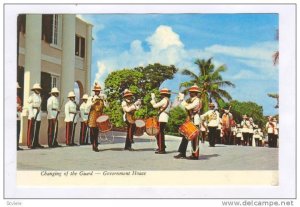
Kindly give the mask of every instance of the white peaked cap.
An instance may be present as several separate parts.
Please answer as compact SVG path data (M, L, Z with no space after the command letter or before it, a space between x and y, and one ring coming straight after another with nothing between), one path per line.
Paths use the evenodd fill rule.
M70 91L68 94L68 98L72 97L76 97L74 91Z
M50 93L59 93L59 90L55 87L53 88L52 88Z
M39 83L35 83L32 88L31 90L40 89L41 90L42 89Z

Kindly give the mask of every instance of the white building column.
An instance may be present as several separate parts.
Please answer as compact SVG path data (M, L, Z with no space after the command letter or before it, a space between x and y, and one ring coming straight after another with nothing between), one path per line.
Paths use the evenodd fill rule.
M87 28L87 36L86 41L87 45L86 52L86 70L85 93L86 93L90 95L91 87L91 68L92 50L92 31L93 25L89 24Z
M28 104L27 102L28 98L30 95L30 90L34 83L40 83L41 77L41 41L42 15L38 14L28 14L30 15L26 15L26 25L25 48L25 60L24 83L24 111L26 114Z
M75 15L73 14L66 14L64 15L63 16L63 24L62 45L62 50L63 48L62 57L62 61L61 82L61 98L65 100L64 103L66 103L67 97L68 92L74 90L75 68L75 32L76 26ZM61 108L64 109L64 107Z

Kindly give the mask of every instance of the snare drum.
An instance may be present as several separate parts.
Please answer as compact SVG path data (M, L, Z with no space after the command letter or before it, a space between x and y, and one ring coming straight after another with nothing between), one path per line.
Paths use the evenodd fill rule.
M146 133L150 136L154 136L158 134L159 132L159 123L156 117L150 117L152 118L148 118L146 121Z
M135 134L133 135L138 136L142 136L144 134L145 130L145 124L144 120L140 119L136 119L138 120L135 120L136 129L135 130Z
M112 125L109 120L109 116L107 115L102 115L98 117L96 121L98 127L100 132L107 132L111 130L112 129Z
M190 141L194 139L199 135L199 131L198 128L190 121L188 120L184 122L179 128L179 132L186 137L186 139L190 140Z

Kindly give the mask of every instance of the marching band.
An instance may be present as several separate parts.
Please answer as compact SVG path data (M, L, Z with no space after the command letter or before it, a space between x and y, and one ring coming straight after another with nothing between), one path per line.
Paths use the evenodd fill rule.
M179 154L173 157L177 159L199 160L199 137L202 143L208 141L210 147L214 147L218 140L223 144L261 147L268 143L268 147L278 147L278 133L279 129L276 117L270 117L265 127L268 135L268 140L263 139L263 131L254 123L253 118L247 116L246 114L242 116L243 120L240 124L236 124L230 111L230 107L223 109L222 117L213 102L209 103L209 110L201 115L202 102L198 95L201 91L196 84L189 88L189 98L185 100L183 93L179 93L177 100L182 108L187 111L186 121L179 127L179 131L182 136L178 150ZM92 143L92 151L99 152L98 145L98 138L99 132L106 132L111 130L112 126L107 115L103 114L104 108L108 106L105 94L101 93L101 86L96 83L93 89L94 95L90 98L87 93L81 97L82 102L77 113L77 105L75 101L75 95L74 91L70 91L67 96L68 100L64 106L66 128L65 133L66 146L73 146L78 145L74 142L76 123L80 121L79 145L86 145ZM157 117L151 117L145 120L135 118L135 112L139 110L142 104L141 99L135 99L134 94L128 89L124 90L121 105L124 114L123 119L127 126L125 145L124 150L133 151L134 136L141 136L145 132L151 136L155 136L157 144L156 154L166 154L165 131L169 118L169 113L171 106L170 96L171 92L168 88L164 88L159 91L161 99L157 101L154 93L151 93L151 104L153 108L158 109L158 113ZM27 145L29 149L44 148L39 142L39 134L41 122L41 105L42 101L40 93L42 88L37 82L31 89L33 92L28 99L28 113ZM48 137L48 148L61 147L57 142L58 127L58 116L63 103L60 104L58 99L60 91L55 87L51 89L50 96L47 101ZM17 95L17 150L24 150L19 145L20 123L22 108L21 98ZM191 140L192 152L190 156L186 157L187 145ZM17 89L21 88L17 82Z

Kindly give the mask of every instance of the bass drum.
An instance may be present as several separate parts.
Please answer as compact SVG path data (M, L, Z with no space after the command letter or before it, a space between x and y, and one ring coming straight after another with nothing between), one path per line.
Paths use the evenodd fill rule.
M199 134L199 130L198 129L191 121L188 120L184 122L179 128L180 135L181 133L186 139L190 140L190 141L195 139Z
M110 123L109 116L107 115L102 115L98 117L96 121L98 127L100 132L107 132L111 130L112 128L112 124Z
M138 136L142 136L144 134L145 130L145 124L144 120L140 119L136 119L138 120L135 120L136 129L135 130L135 134L133 135Z
M159 132L159 123L156 117L150 117L152 118L148 118L146 121L146 133L150 136L156 136Z

